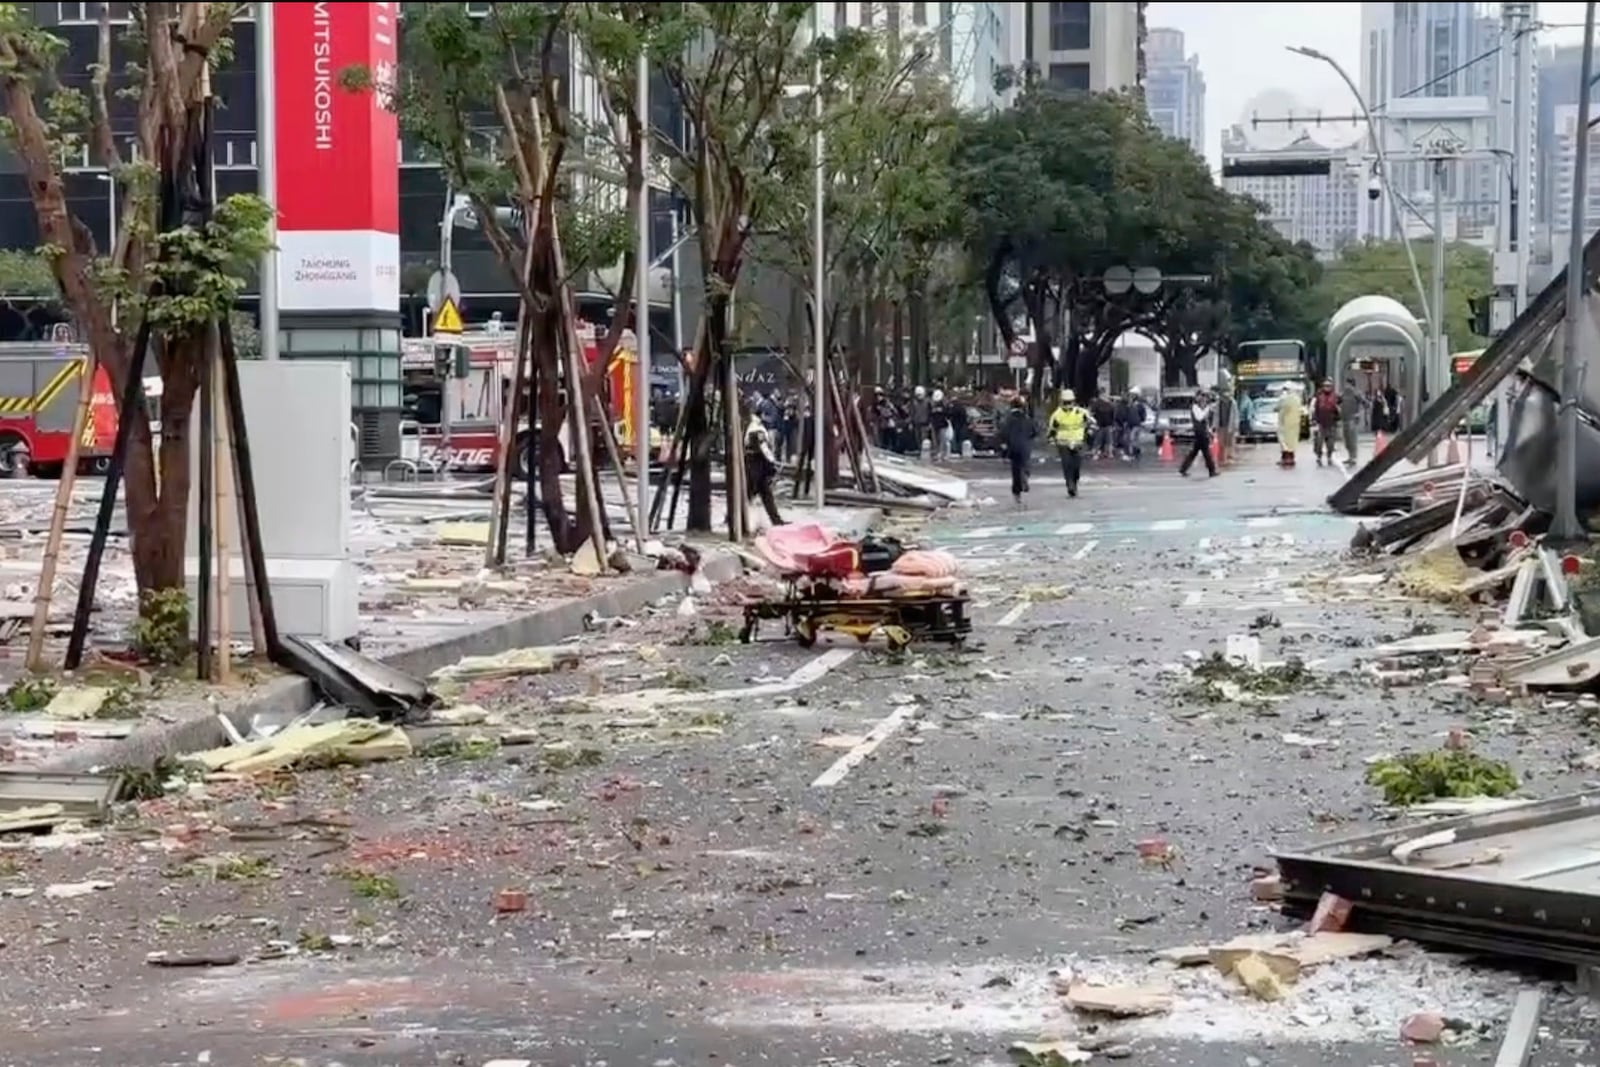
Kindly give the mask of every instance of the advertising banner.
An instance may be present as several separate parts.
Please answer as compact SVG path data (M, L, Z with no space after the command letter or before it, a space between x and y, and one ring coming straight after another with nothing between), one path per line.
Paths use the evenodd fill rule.
M275 2L272 52L276 89L276 156L279 298L281 311L398 311L399 303L398 172L399 140L397 117L385 107L385 87L393 84L397 54L397 3L355 2ZM343 74L354 67L370 71L376 91L352 91L344 87Z

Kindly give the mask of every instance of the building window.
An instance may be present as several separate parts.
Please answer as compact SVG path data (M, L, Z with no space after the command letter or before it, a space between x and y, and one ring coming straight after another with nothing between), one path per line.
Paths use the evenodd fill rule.
M1090 65L1086 63L1054 63L1049 66L1048 75L1049 83L1061 89L1089 91L1091 83Z
M57 9L57 23L62 24L98 24L102 6L101 2L60 2L55 5ZM110 21L115 24L126 24L131 22L130 3L110 3Z
M1091 4L1086 2L1052 2L1049 6L1050 25L1049 30L1051 52L1055 52L1087 49L1091 47Z
M914 25L919 26L925 26L927 22L927 4L924 2L914 2L911 6L911 18Z
M834 24L836 32L848 26L848 4L844 2L837 2L833 4L834 12Z

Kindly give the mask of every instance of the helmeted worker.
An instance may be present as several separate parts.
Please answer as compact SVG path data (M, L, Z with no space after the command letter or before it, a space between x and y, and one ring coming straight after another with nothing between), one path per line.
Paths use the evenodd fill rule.
M1058 404L1050 417L1047 430L1048 439L1056 446L1069 496L1075 497L1078 492L1082 462L1082 453L1093 431L1094 421L1088 410L1078 405L1073 389L1063 389L1060 394Z

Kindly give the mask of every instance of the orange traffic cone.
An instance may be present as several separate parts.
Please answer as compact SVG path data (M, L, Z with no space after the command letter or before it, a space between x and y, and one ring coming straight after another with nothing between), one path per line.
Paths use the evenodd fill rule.
M1175 458L1171 434L1165 434L1162 438L1158 451L1158 457L1161 462L1172 462Z
M1222 455L1220 439L1217 435L1212 435L1209 449L1213 462L1220 466L1222 462Z
M1382 430L1377 430L1373 452L1375 456L1382 453L1386 445L1386 438Z

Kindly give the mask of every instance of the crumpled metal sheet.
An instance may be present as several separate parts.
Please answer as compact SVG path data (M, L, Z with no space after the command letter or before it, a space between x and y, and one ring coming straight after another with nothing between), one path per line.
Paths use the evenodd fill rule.
M1509 417L1497 470L1523 499L1540 511L1553 512L1556 503L1557 419L1558 396L1554 390L1526 373L1518 372L1508 404ZM1600 506L1600 419L1580 402L1577 447L1577 509L1581 514Z

